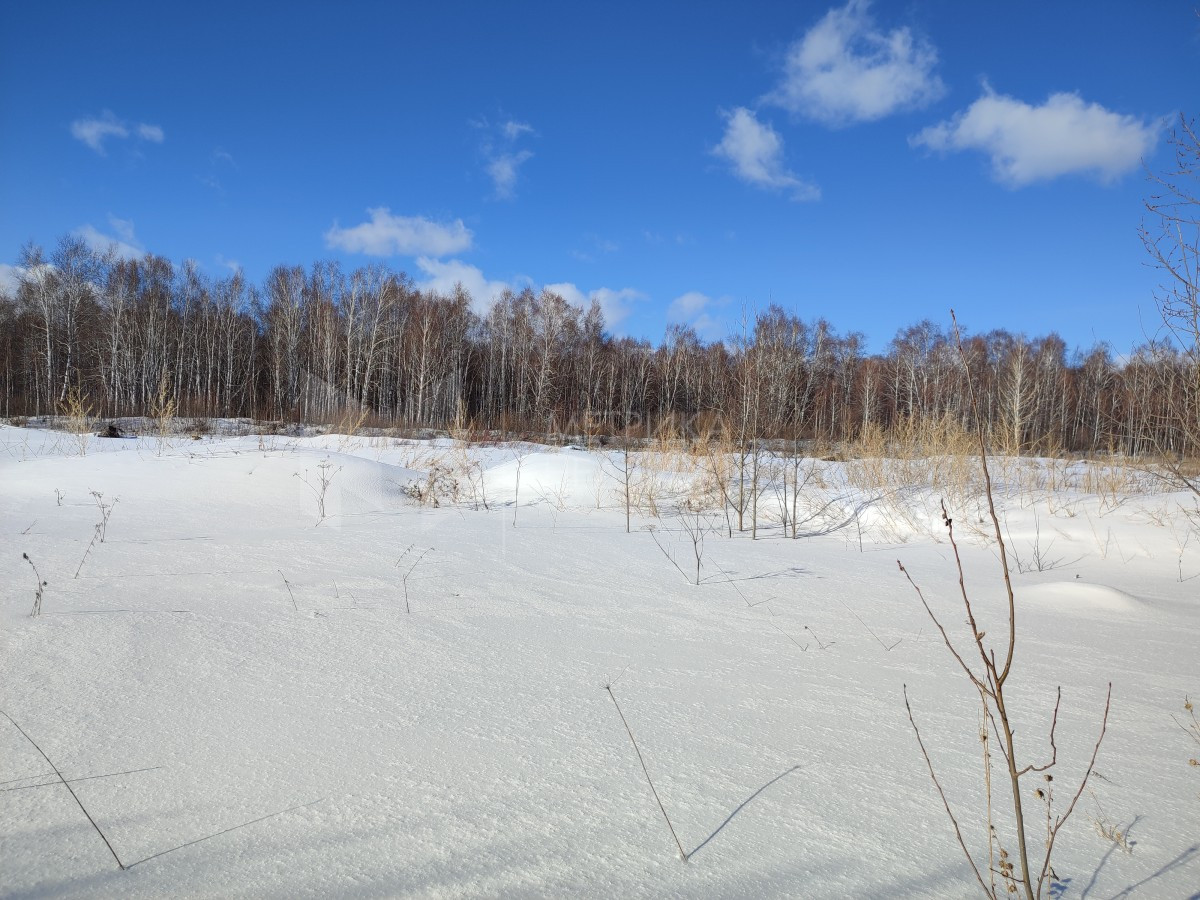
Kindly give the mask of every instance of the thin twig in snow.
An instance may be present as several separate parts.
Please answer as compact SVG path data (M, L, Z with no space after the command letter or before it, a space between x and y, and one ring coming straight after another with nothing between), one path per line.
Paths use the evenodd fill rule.
M868 626L864 620L860 617L839 597L837 598L839 602L871 635L886 651L889 651L902 642L903 638L898 639L896 642L889 646Z
M610 685L605 685L605 689L608 693L614 704L633 745L649 786L662 814L670 832L677 846L680 859L685 863L688 859L688 855L684 849L676 833L650 776L646 763L630 727L621 710Z
M296 612L299 613L299 611L290 583L282 571L283 570L277 570L282 577Z
M406 614L411 614L411 610L407 585L407 581L413 572L423 559L433 548L427 548L418 555L414 561L401 576L406 609ZM410 545L395 563L395 567L399 567L404 560L413 549L415 545Z
M1 709L0 714L4 716L38 752L47 762L61 783L68 791L95 830L100 836L116 862L120 870L127 868L121 861L108 839L82 803L68 781L62 775L58 768L48 756L14 719Z
M286 813L311 806L324 801L325 797L320 799L291 807L239 824L152 855L122 867L128 869L176 851L260 822L282 815Z
M146 768L110 773L67 779L66 783L71 784L83 781L133 774L157 770L164 767L156 766ZM51 786L58 784L56 780L43 783L0 788L0 792L5 792ZM14 779L14 781L25 780L32 778L44 778L53 777L53 773L46 773L33 776L28 776L24 779ZM9 784L13 782L2 782L1 784Z
M967 848L957 820L952 811L944 791L937 777L930 758L915 722L907 694L907 684L902 687L908 717L930 774L952 824L959 844L963 850L974 873L985 894L989 896L993 896L977 867L973 857Z

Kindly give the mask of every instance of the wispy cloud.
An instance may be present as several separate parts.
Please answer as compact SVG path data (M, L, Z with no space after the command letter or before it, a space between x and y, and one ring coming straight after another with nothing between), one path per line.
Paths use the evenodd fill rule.
M735 175L742 180L761 188L787 191L795 201L813 201L820 198L820 191L817 186L801 179L788 170L783 160L783 140L769 124L759 122L754 113L745 107L737 107L731 112L722 114L726 121L726 129L722 140L711 152L729 162Z
M1087 103L1076 93L1055 93L1037 107L1009 96L998 94L985 84L983 95L967 108L950 119L927 128L911 138L910 144L941 152L975 150L989 156L995 180L1010 187L1019 187L1069 174L1090 173L1107 183L1136 168L1153 147L1164 123L1115 113L1096 103Z
M694 239L689 235L682 233L677 233L672 236L665 236L660 232L643 229L642 236L646 243L653 245L661 245L668 242L672 243L678 246L682 246L694 243Z
M569 252L572 257L584 262L594 263L602 256L608 255L620 251L620 245L615 241L593 234L584 235L587 245L587 249L573 249Z
M509 118L496 122L481 118L469 123L482 133L480 151L485 161L485 170L492 182L495 199L511 200L515 198L521 167L534 156L532 151L518 146L525 135L536 135L534 128L528 123Z
M905 26L884 32L875 23L868 0L850 0L845 6L832 9L787 50L782 82L764 99L769 103L834 127L875 120L902 110L922 107L944 95L945 86L934 71L937 61L936 49L926 40Z
M386 206L367 209L371 220L345 229L335 223L324 235L327 247L354 253L383 257L399 255L436 258L464 251L472 246L473 234L459 218L449 223L438 223L422 217L394 216Z
M520 122L513 120L507 120L502 123L500 127L503 134L508 140L513 141L517 139L523 134L527 133L532 134L534 130L528 123Z
M99 116L81 118L72 122L70 127L71 135L101 155L106 155L105 143L111 139L122 140L135 136L138 140L162 143L165 139L165 133L161 126L144 123L128 123L120 119L110 110L103 110Z
M533 152L526 150L498 155L488 162L486 169L493 182L496 197L502 199L511 199L515 197L515 189L518 177L520 166L533 157Z
M144 140L150 141L154 143L162 143L165 137L164 132L161 126L143 123L139 123L136 127L138 137Z
M141 259L146 253L145 248L136 237L133 222L108 215L109 226L116 236L111 236L102 232L91 224L86 224L74 230L75 234L82 238L89 247L99 253L112 253L120 259L129 260Z
M226 196L226 190L221 176L230 169L236 171L239 167L233 156L222 148L218 147L211 152L209 159L208 173L195 176L199 182L222 196Z

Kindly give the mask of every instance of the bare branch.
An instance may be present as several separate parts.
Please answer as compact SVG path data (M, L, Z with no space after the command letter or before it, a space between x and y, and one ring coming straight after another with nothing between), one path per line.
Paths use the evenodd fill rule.
M989 896L995 896L984 881L972 855L966 845L959 826L943 789L937 777L929 755L921 737L919 729L914 719L907 693L907 685L903 686L905 704L909 720L912 727L932 780L937 790L952 824L960 847L963 851L984 893Z

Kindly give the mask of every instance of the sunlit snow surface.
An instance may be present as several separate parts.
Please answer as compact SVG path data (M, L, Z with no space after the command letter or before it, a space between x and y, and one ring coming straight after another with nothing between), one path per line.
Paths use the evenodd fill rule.
M216 897L965 897L977 890L924 764L904 709L903 685L966 838L986 858L977 695L965 680L895 562L901 560L954 637L966 637L956 572L934 492L919 487L886 497L850 486L839 462L824 463L804 502L814 516L799 541L782 537L774 492L764 493L758 541L707 513L700 586L694 585L695 553L675 509L692 476L667 471L626 534L620 454L512 443L482 447L339 436L88 439L45 431L0 426L0 707L47 754L110 841L124 872L32 743L0 717L0 893L5 896ZM1200 540L1193 496L1156 492L1121 498L1061 490L1026 495L1002 487L998 502L1013 552L1019 636L1008 690L1023 762L1046 763L1056 686L1063 686L1056 737L1055 812L1065 808L1093 749L1109 680L1113 707L1093 780L1055 849L1056 897L1188 897L1200 890L1200 771L1186 763L1198 751L1177 723L1186 693L1200 700ZM1003 583L979 504L953 510L968 584L990 643L1004 636ZM408 495L439 467L459 482L459 501L422 507ZM606 686L618 700L690 861L682 863ZM1099 818L1128 832L1130 855L1096 833ZM36 583L26 552L46 582L41 617L30 618ZM104 541L92 542L102 505L112 505ZM1027 779L1027 816L1045 814ZM321 477L327 516L317 525Z

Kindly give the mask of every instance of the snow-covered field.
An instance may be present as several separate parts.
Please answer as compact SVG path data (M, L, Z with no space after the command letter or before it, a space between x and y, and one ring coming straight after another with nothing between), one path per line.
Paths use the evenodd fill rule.
M689 478L662 476L650 516L645 496L626 534L619 455L521 445L475 447L337 436L103 439L0 426L0 711L0 821L0 891L4 896L219 897L966 897L978 891L922 759L904 707L902 685L967 840L986 857L977 694L964 679L896 563L901 560L954 635L966 637L954 559L929 488L884 493L856 487L844 463L811 461L804 538L787 540L776 523L729 537L719 511L692 515L704 532L699 587L688 517L672 512ZM1093 778L1055 848L1055 897L1200 897L1200 771L1186 763L1198 751L1181 726L1185 693L1200 700L1200 521L1193 496L1149 491L1126 496L1051 485L1038 494L1001 487L998 499L1017 563L1018 642L1009 690L1023 761L1045 763L1056 686L1063 686L1056 736L1055 813L1064 809L1093 750L1109 681L1113 706ZM991 637L1004 635L1000 570L976 501L953 512L969 585ZM682 862L621 719L623 713L689 861ZM34 743L61 774L111 845L111 852ZM1120 828L1132 853L1100 835L1097 824ZM30 617L37 581L30 560L45 581L39 617ZM772 492L763 498L764 521L779 511ZM422 489L441 498L436 507L412 499ZM1027 811L1045 816L1028 783Z

